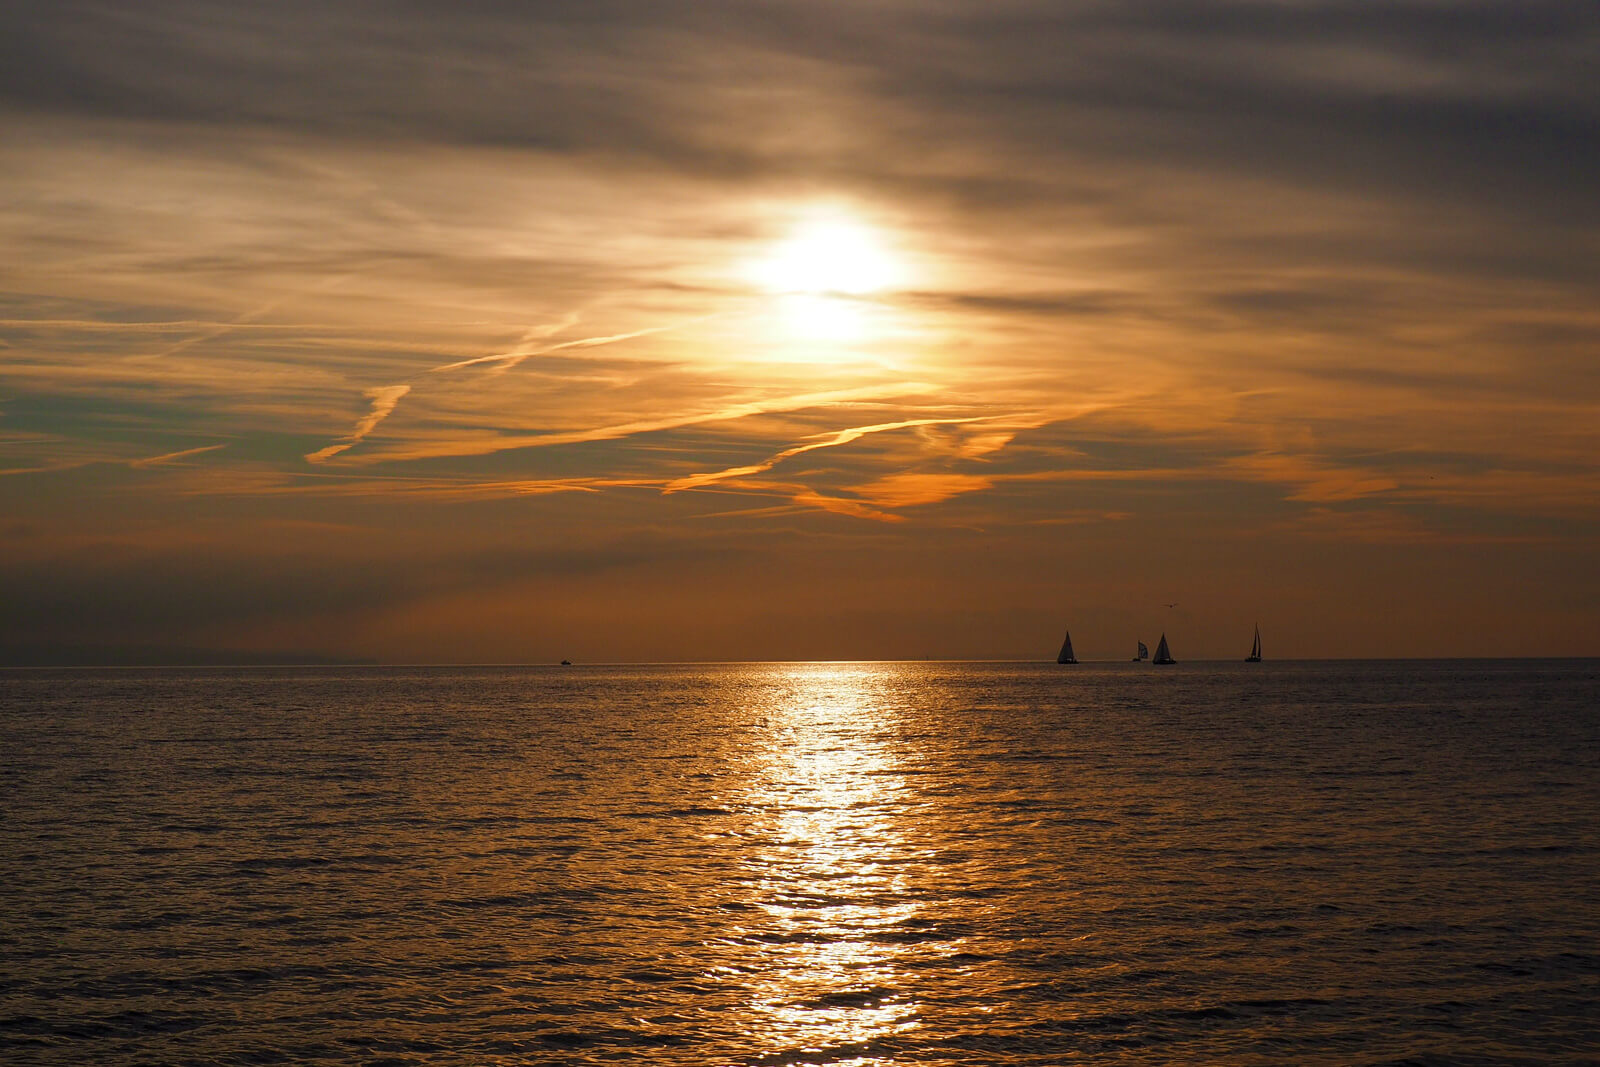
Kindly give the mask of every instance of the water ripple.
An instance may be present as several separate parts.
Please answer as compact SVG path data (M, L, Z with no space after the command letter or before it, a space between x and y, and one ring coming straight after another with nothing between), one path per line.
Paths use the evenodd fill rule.
M1599 1061L1600 681L1593 663L1187 665L1169 674L1127 665L878 664L492 670L240 670L1 673L0 1056L8 1063L760 1064L1357 1063L1582 1063Z

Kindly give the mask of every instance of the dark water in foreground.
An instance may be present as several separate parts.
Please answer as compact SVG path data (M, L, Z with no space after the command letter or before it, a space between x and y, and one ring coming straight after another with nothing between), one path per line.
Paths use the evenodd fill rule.
M1126 665L884 664L492 669L371 669L0 672L0 1060L9 1063L665 1064L1600 1063L1600 661Z

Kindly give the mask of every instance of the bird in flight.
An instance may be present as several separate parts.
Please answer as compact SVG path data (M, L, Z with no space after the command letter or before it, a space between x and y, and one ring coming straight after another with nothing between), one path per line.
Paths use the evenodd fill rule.
M1178 602L1165 603L1165 606L1169 608L1174 608L1178 606Z

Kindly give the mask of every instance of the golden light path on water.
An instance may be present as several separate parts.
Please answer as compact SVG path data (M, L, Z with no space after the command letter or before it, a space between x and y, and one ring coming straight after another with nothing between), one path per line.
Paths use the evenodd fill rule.
M902 821L908 782L900 772L902 758L879 727L887 711L882 698L886 681L873 668L853 665L796 667L788 676L789 697L774 709L765 746L751 757L757 765L747 802L771 812L770 843L752 853L745 866L755 902L766 919L765 956L752 989L751 1014L778 1045L812 1054L860 1044L916 1028L919 1004L906 994L916 983L899 965L907 946L882 936L912 921L921 906L908 882L913 847ZM829 1060L839 1064L863 1064L880 1061L865 1057Z

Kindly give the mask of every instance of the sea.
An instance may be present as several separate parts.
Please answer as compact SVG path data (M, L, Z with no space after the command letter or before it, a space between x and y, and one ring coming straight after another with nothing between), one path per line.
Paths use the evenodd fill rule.
M1038 1064L1600 1064L1600 660L1136 664L886 662L498 667L0 670L0 1062L11 1064L1033 1065Z

